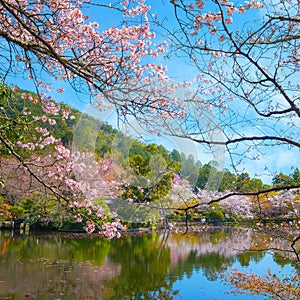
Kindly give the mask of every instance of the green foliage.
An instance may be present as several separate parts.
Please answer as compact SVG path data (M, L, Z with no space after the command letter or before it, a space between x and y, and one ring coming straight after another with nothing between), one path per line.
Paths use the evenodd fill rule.
M215 167L213 162L209 162L211 163L205 164L199 168L199 173L198 180L196 186L200 189L218 190L223 175L222 171L217 171L219 170Z
M225 217L223 211L220 209L214 209L212 210L211 210L207 212L206 213L207 220L213 222L223 222L225 221Z
M77 149L83 152L94 152L96 159L100 160L102 158L106 155L111 154L114 140L118 131L114 129L111 126L96 119L86 114L80 114L76 123L75 134L75 141ZM116 144L115 147L117 149L119 148ZM62 135L58 134L58 138Z
M129 157L129 162L130 166L136 175L146 176L150 173L151 169L150 164L149 166L150 158L144 158L142 155L138 154L134 154Z
M172 160L167 150L160 145L151 144L145 145L136 141L132 143L129 152L129 165L133 174L133 179L130 183L123 186L123 190L122 199L131 199L136 202L145 202L159 200L166 196L169 192L172 186L172 181L174 177L174 173L177 165ZM129 169L127 173L131 173Z
M220 192L228 191L232 191L235 190L236 184L236 176L228 170L227 169L223 172L222 176L222 180L219 189Z
M111 210L109 206L105 200L100 198L98 199L94 199L93 202L94 205L99 205L101 206L103 210L105 215L107 215L111 214L112 211Z
M181 162L181 157L180 153L176 150L174 149L170 154L171 157L174 162Z
M135 183L126 185L123 186L123 192L121 196L124 199L131 199L135 202L141 203L159 200L167 196L172 186L172 180L174 177L173 173L169 172L162 175L160 179L151 185L145 182L149 186L142 187L144 186L137 186Z
M24 216L25 211L23 207L16 205L12 205L14 206L10 206L9 211L11 214L13 219L17 219Z
M21 98L16 96L11 89L4 84L0 84L0 135L1 139L0 144L0 153L3 157L11 154L11 148L14 143L18 141L26 142L28 139L28 135L30 135L30 127L29 120L28 116L22 115L21 112L23 109L21 106Z
M199 167L199 175L196 186L197 188L202 189L217 190L221 192L228 191L248 192L253 191L257 191L265 189L270 187L270 186L263 184L262 180L258 178L251 178L249 174L245 172L240 174L236 175L232 173L227 169L223 171L218 170L217 168L209 163L210 164L205 164L201 167Z
M292 174L286 175L281 172L273 177L273 178L272 182L274 186L284 186L295 185L299 185L300 181L300 171L297 167Z
M46 194L35 192L37 193L33 193L32 197L21 200L20 205L17 206L20 212L22 211L22 213L19 217L23 216L28 218L29 222L32 224L38 224L44 226L50 225L56 228L61 228L66 221L68 221L69 215L67 209L53 197L45 195Z
M132 199L136 202L143 202L160 200L167 196L172 186L172 181L175 173L179 173L181 178L189 181L192 186L202 189L225 191L229 190L241 192L257 191L268 187L258 178L251 178L247 172L236 175L227 170L219 170L214 162L207 163L203 165L190 154L188 157L174 149L170 154L162 145L151 144L147 145L128 137L114 129L110 125L103 123L88 115L82 113L70 107L71 115L75 116L75 120L52 116L56 121L56 125L47 128L53 136L61 139L64 145L70 146L73 140L75 129L76 131L76 144L81 151L94 151L96 159L100 160L108 156L118 162L129 183L123 187L122 199ZM34 121L27 115L21 113L26 107L34 116L44 116L42 105L37 95L26 91L28 97L22 97L22 91L14 91L2 83L0 89L0 156L11 156L10 150L7 144L12 145L18 141L26 143L30 141L35 133L34 127L47 127L42 121ZM32 222L65 222L61 214L62 206L54 199L50 199L40 194L28 199L24 199L21 204L11 208L11 214L16 217L23 214L29 217ZM300 172L297 167L292 174L286 175L282 173L277 174L273 179L273 186L295 185L300 183ZM31 151L14 147L15 151L24 158L33 154L44 155L45 151L38 149ZM224 221L224 213L217 209L209 212L207 216L210 221ZM6 185L0 173L0 186ZM62 109L70 108L66 105L61 104ZM35 99L35 102L25 98Z
M299 184L300 182L300 172L299 168L296 168L294 172L290 175L292 182L292 184Z
M263 184L262 180L257 178L253 178L251 179L248 173L244 172L237 176L236 181L236 190L240 192L246 192L262 190L263 188Z
M196 186L201 189L205 189L207 184L212 167L208 164L206 164L201 168L199 170L199 175L198 180Z
M59 116L51 116L52 119L55 119L56 124L51 126L41 121L33 121L31 116L22 114L25 108L30 114L41 118L45 114L42 108L42 104L37 95L27 91L13 91L3 83L0 87L0 135L2 139L8 141L12 144L18 141L25 143L32 141L32 137L37 134L34 128L38 127L47 128L51 135L61 140L65 146L70 146L73 141L75 127L76 129L76 143L80 151L94 151L97 158L102 158L106 153L110 153L113 139L117 131L107 124L101 122L90 116L68 106L60 103L61 109L71 109L71 114L76 119L63 119ZM18 149L19 153L26 156L33 154L40 154L44 152L37 149L33 151L27 151L23 149ZM0 146L0 153L3 155L9 155L10 153L7 147L1 141ZM76 127L79 121L80 119L80 126ZM21 95L26 94L26 97Z
M179 165L180 175L181 178L184 179L188 180L191 185L194 186L197 182L199 175L199 165L202 163L198 162L195 162L194 157L191 155L190 155L186 158L185 154L183 153L181 153L181 160Z

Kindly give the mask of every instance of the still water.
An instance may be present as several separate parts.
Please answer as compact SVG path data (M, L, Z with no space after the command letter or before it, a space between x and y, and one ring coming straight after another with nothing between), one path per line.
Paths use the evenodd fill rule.
M268 247L269 237L248 229L222 229L213 231L185 235L173 233L163 235L154 233L142 236L128 236L112 240L98 238L57 235L37 236L33 234L29 236L13 236L9 233L0 233L0 299L125 299L233 299L267 299L249 294L236 295L228 293L232 288L220 281L220 273L227 272L236 267L243 271L251 270L258 274L265 274L269 268L273 273L289 273L296 268L286 260L269 252L246 252L242 250L251 248L254 244L263 247Z

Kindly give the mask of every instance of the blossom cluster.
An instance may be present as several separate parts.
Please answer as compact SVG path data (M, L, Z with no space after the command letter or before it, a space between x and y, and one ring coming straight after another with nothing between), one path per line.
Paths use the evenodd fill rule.
M108 86L116 81L127 80L131 78L140 79L144 70L156 68L155 64L150 67L146 64L143 65L141 59L148 56L156 56L164 51L162 45L158 45L157 49L151 45L151 40L155 37L146 18L150 6L145 5L145 0L135 1L125 1L117 8L123 10L125 18L144 16L144 21L139 25L129 25L117 26L100 31L98 23L88 21L89 17L81 11L82 4L89 1L77 1L74 5L73 1L57 1L37 2L12 0L5 2L0 14L0 28L6 35L8 40L20 41L20 46L39 49L38 58L43 64L44 69L62 79L73 79L77 76L85 78L88 85L93 88L104 83ZM35 79L31 60L28 55L26 59L19 58L19 61L25 62L26 69L29 73L29 78ZM38 81L38 85L49 92L50 87L42 81ZM63 92L63 89L58 89L58 92ZM34 33L39 32L39 37ZM93 75L93 79L88 78Z
M211 35L215 35L221 32L219 37L219 41L223 42L225 40L225 36L222 32L224 31L223 25L217 26L223 22L224 24L229 25L233 24L233 16L235 13L242 14L246 11L250 9L260 9L264 8L264 4L260 1L253 0L249 2L247 0L244 4L240 4L238 7L232 2L225 0L218 1L218 8L220 7L221 9L214 12L204 12L205 6L204 1L200 0L196 0L195 3L197 5L191 4L188 10L189 14L193 14L193 31L189 33L192 35L197 35L202 28L206 27L208 31ZM215 51L211 52L214 57L219 58L219 54Z
M279 192L266 193L255 196L236 194L231 191L219 192L206 189L197 189L197 191L185 180L175 177L177 179L173 182L173 186L169 196L170 200L169 206L172 207L183 208L194 207L197 203L201 211L210 208L209 203L213 203L217 202L220 208L232 215L244 218L245 219L252 219L256 216L275 217L273 216L290 217L297 217L300 210L300 193L299 189L287 190L277 191Z
M169 45L164 41L154 44L155 34L151 30L147 16L151 7L145 4L145 0L128 0L113 4L103 4L104 7L121 12L124 22L118 26L102 29L99 23L90 20L89 16L84 13L83 7L90 6L89 1L47 1L12 0L6 1L0 12L0 30L8 42L17 43L19 47L25 49L26 55L21 57L19 51L16 56L16 60L28 75L29 79L33 80L37 88L45 113L58 114L60 110L60 105L52 101L46 94L51 90L51 86L38 78L36 67L37 63L42 70L51 75L57 80L67 80L75 87L90 94L96 107L104 107L107 102L121 107L121 114L125 116L127 104L139 109L144 109L153 115L159 110L159 118L168 118L183 117L185 114L182 100L172 93L172 89L166 91L171 83L165 73L166 69L162 65L154 63L153 59L165 53L165 48ZM66 119L69 117L69 110L64 110L61 116ZM64 93L64 88L57 88L57 93ZM53 118L47 122L56 122ZM160 92L163 88L166 92Z
M45 115L41 116L35 116L33 112L28 109L26 105L29 100L37 105L40 101L34 96L23 93L22 96L24 100L24 109L20 116L25 116L24 122L32 128L32 133L29 137L25 136L14 144L16 153L19 153L20 148L28 150L27 159L23 161L25 169L29 171L41 183L57 198L65 203L78 222L86 222L84 229L89 233L93 233L97 228L110 238L120 235L119 231L125 229L120 222L116 215L109 216L105 215L102 206L94 204L94 200L114 197L119 183L111 178L110 173L112 167L112 162L108 159L103 159L100 161L95 161L93 153L89 153L76 151L72 151L63 145L60 139L54 137L50 134L52 127L57 123L52 121L58 118L65 119L70 117L71 109L65 108L49 99L42 104ZM33 151L44 149L45 147L45 152ZM104 224L109 221L108 225L105 228Z

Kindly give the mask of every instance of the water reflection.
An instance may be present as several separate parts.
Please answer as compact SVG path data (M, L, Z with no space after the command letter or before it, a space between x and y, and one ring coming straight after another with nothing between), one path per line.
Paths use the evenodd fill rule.
M224 293L227 288L222 286L218 279L218 274L237 264L242 267L248 267L265 258L266 252L246 252L242 251L255 245L268 246L269 238L260 233L247 229L234 230L230 229L221 229L214 232L205 232L192 235L171 234L167 235L150 234L141 237L131 236L124 237L118 240L108 240L97 238L70 238L58 236L37 237L39 236L14 237L0 233L0 299L22 299L26 298L47 299L182 299L185 289L189 289L189 283L195 274L200 274L206 280L217 286L221 293L220 298L215 295L215 299L226 299ZM273 260L274 266L283 267L289 263L280 256L274 255ZM182 283L178 289L178 282ZM255 299L250 297L242 299ZM268 265L265 269L272 266Z

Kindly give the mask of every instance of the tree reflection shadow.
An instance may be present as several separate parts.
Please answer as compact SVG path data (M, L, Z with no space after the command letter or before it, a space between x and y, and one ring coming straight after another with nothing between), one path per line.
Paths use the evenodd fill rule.
M34 297L45 299L61 298L66 299L172 299L181 292L175 289L174 284L179 280L187 280L197 272L203 274L208 280L219 284L219 275L225 272L237 262L242 266L248 266L263 259L266 252L246 251L244 249L251 249L254 245L267 248L271 242L267 235L250 229L235 229L221 228L216 231L185 235L173 233L167 233L163 235L154 233L141 236L125 236L119 239L110 240L99 238L68 238L58 235L44 237L31 235L25 238L0 235L1 262L0 267L0 298L19 299ZM274 258L275 263L283 265L291 262L276 254Z

